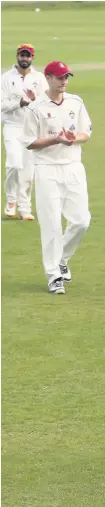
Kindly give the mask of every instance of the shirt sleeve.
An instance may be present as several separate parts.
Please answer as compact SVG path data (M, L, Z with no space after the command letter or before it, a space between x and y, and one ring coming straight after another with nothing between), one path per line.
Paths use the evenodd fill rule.
M37 111L30 108L32 107L28 106L25 115L23 131L23 142L26 148L28 148L39 136L39 120L38 116Z
M1 86L1 111L7 113L19 108L20 106L20 98L22 97L10 97L9 89L8 84L8 83L7 79L3 76L2 75Z
M83 102L82 102L79 115L78 128L78 132L81 133L85 133L90 137L92 132L92 128L91 121L86 108Z

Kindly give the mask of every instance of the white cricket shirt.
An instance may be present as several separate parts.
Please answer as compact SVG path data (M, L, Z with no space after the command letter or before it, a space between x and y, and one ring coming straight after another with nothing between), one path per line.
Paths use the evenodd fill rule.
M68 130L72 130L75 134L78 133L86 133L90 138L91 132L91 122L87 111L82 99L79 96L66 93L64 93L64 98L61 104L56 104L44 93L43 97L38 98L34 103L29 104L26 113L24 125L24 142L26 147L30 146L37 138L47 138L53 135L59 134L63 127ZM33 150L36 165L57 164L65 164L71 161L81 161L81 147L79 144L70 146L68 146L61 144L57 144L52 146L41 149Z
M22 97L28 101L26 102L31 102L25 93L27 89L34 91L36 96L42 95L47 88L48 90L48 85L45 77L42 73L37 71L31 66L29 71L24 78L18 71L15 65L9 70L2 75L1 98L1 107L3 123L8 125L8 123L12 125L17 126L23 125L25 113L26 111L26 107L20 107L20 101Z

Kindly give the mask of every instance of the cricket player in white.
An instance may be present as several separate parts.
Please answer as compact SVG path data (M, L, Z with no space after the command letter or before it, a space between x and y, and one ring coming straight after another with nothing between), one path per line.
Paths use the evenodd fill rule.
M34 102L28 106L24 127L24 138L25 146L35 154L36 209L41 230L41 238L44 269L48 279L48 285L50 293L60 294L65 292L63 281L71 281L71 274L67 263L75 251L79 242L89 225L90 221L90 213L88 207L88 197L86 176L84 167L81 161L81 143L85 142L89 139L91 132L91 122L82 99L79 96L65 93L65 89L67 85L69 76L73 75L66 64L56 61L48 64L45 68L45 75L47 78L49 86L49 90L44 93L43 97ZM67 225L63 235L62 231L61 218L62 214L67 219Z
M22 219L29 220L35 219L31 213L31 192L34 173L33 156L32 152L27 151L22 142L24 117L25 117L26 108L30 102L36 99L48 86L44 74L35 70L31 65L34 55L34 47L30 44L20 44L17 49L17 64L12 67L9 71L4 73L2 77L2 102L1 106L4 128L3 126L4 141L6 153L6 177L5 186L7 202L5 209L5 215L14 217L16 213L16 204L18 207L19 214Z

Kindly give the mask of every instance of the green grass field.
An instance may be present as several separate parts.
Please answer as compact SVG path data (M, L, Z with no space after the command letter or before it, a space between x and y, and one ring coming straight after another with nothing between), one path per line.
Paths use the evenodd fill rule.
M65 296L52 296L48 294L42 263L39 226L36 218L34 223L25 223L19 220L9 221L4 218L4 169L5 161L3 143L2 148L2 271L3 278L2 287L2 507L105 507L105 310L105 277L104 273L105 233L104 196L105 168L104 138L105 134L105 71L95 71L77 72L70 82L69 90L82 96L87 106L93 125L93 136L84 149L83 158L87 173L92 219L90 228L71 262L73 284L67 287ZM60 59L73 63L103 62L105 53L104 29L105 25L105 6L96 5L87 7L83 5L58 9L52 5L36 14L34 4L15 7L15 1L12 7L2 7L2 68L9 68L15 61L16 46L23 41L32 42L36 49L36 66L43 66L52 59ZM33 212L35 212L35 204L33 195ZM59 40L52 40L57 36Z

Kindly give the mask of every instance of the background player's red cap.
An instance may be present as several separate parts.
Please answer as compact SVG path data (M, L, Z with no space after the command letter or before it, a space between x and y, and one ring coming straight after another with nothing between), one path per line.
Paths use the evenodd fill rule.
M17 47L17 54L21 53L24 49L25 50L29 52L33 57L34 55L34 49L32 45L27 43L23 44L22 44Z
M73 76L73 74L71 70L69 69L68 65L63 63L63 62L58 61L54 61L50 63L45 67L44 72L45 76L50 75L48 74L52 74L56 77L61 77L67 74Z

